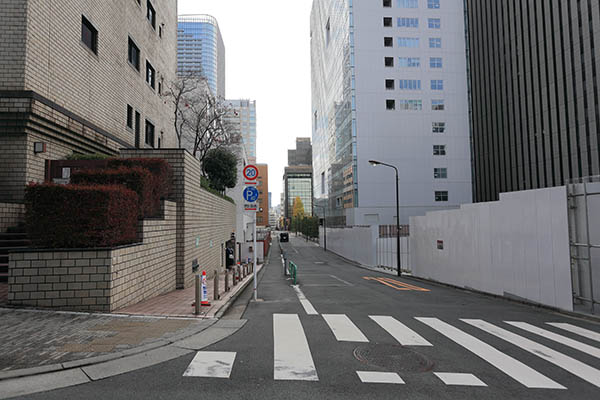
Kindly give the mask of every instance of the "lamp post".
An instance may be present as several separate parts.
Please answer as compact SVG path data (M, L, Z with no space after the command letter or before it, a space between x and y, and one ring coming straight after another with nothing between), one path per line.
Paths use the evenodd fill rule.
M373 166L383 165L394 169L396 178L396 209L397 217L396 215L397 238L397 274L400 278L401 274L401 265L400 244L400 240L399 205L399 200L398 177L398 170L395 166L382 162L374 160L369 160L369 163Z
M314 207L318 207L323 209L323 216L324 236L324 251L327 251L326 231L326 206L314 205Z

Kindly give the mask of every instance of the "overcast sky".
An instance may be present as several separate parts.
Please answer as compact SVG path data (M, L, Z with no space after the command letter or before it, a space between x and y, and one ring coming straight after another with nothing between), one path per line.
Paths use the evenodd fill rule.
M310 11L313 0L178 0L179 14L209 14L217 18L226 49L226 98L231 99L249 99L257 101L257 162L269 164L269 190L272 194L272 206L279 204L282 185L283 168L287 165L287 150L295 147L295 137L311 137L310 60Z

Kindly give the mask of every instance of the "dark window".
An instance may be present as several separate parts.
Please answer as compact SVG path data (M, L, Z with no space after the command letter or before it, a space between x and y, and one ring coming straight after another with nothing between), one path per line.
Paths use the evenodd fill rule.
M154 148L154 141L155 129L154 125L147 120L146 119L145 136L145 143L150 146Z
M392 17L384 17L383 19L383 23L384 27L391 27L393 26Z
M383 0L383 7L392 7L392 1L390 0Z
M394 65L394 58L392 57L385 57L384 60L385 66L388 67L393 67Z
M151 24L153 28L156 28L156 14L155 10L152 5L152 3L148 0L147 3L147 18L148 20Z
M135 114L135 144L136 148L140 148L140 129L141 131L140 124L141 118L140 113L136 111Z
M159 25L159 37L162 38L163 31L162 26L163 25Z
M159 81L158 84L158 94L161 95L162 93L162 81Z
M435 201L438 202L447 202L448 200L448 191L435 191Z
M146 66L146 81L154 90L155 86L155 70L151 64L147 61Z
M389 110L395 110L395 100L389 99L387 100L386 101L386 109Z
M391 37L384 37L384 46L387 47L393 47L393 38Z
M98 32L90 22L82 15L82 30L81 39L84 44L96 54L97 54L98 36Z
M138 47L136 45L130 37L128 40L128 59L131 64L139 71L140 69L140 51Z
M446 145L433 145L433 155L439 156L443 156L446 155Z
M388 90L394 90L395 88L395 81L392 79L386 79L385 82L385 88Z
M127 105L127 128L132 129L133 129L134 120L133 119L134 117L133 113L133 108L129 105Z

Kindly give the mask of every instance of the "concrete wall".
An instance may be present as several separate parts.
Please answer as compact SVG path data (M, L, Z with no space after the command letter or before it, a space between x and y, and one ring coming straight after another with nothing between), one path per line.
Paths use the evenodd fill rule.
M573 310L570 264L566 187L553 188L502 194L498 202L463 205L459 210L430 212L426 216L410 218L412 272L416 276L498 295L514 297L566 310ZM443 249L437 249L439 240L443 241Z
M24 216L25 210L24 205L20 204L12 203L0 203L0 233L5 232L7 228L13 227L24 221Z
M164 201L163 206L163 218L140 221L139 227L142 243L114 249L34 250L15 251L10 253L9 268L9 301L11 305L87 311L100 311L109 312L173 290L176 286L176 223L177 207L175 203Z
M378 235L377 226L367 226L363 227L327 228L327 250L339 255L347 259L366 266L375 266L377 262L376 251L376 242ZM319 241L321 246L323 246L323 227L320 227Z

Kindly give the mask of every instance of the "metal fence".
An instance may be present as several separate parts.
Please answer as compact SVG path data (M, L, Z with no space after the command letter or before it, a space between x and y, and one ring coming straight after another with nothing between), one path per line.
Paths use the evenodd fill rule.
M393 270L397 270L398 255L397 246L398 229L396 225L379 225L378 230L378 235L376 245L377 259L377 267L386 268ZM410 267L409 263L410 259L409 254L409 225L401 225L399 231L400 235L400 257L401 269L405 271L409 271Z

